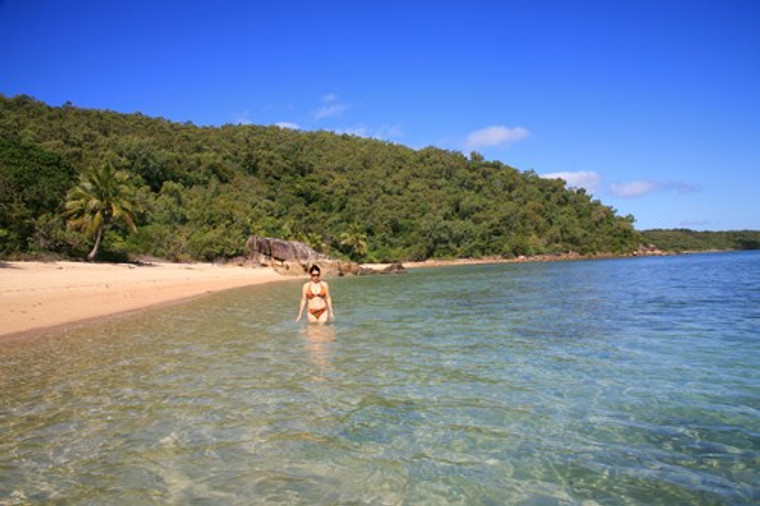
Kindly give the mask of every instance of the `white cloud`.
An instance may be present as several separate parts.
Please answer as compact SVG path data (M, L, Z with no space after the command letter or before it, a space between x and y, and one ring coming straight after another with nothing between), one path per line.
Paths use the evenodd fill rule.
M682 194L700 192L702 189L700 185L680 181L662 182L647 180L639 180L623 183L610 183L610 191L613 196L621 198L636 198L658 191L674 191Z
M346 134L366 138L371 138L383 140L387 140L394 138L403 137L403 132L399 127L393 126L383 126L377 129L371 130L365 126L361 124L351 127L340 128L333 130L336 134Z
M579 171L575 172L562 172L550 173L541 175L542 178L551 179L561 179L567 182L567 187L583 188L592 193L596 191L601 181L601 177L598 173L591 171Z
M622 183L610 183L610 190L613 196L623 198L634 198L642 196L655 191L659 189L659 184L653 181L640 180Z
M241 113L236 113L232 116L234 116L234 124L243 125L252 125L252 120L250 116L250 111L245 111Z
M361 123L351 126L339 125L335 124L329 129L338 134L346 134L366 138L372 138L386 140L403 137L404 134L401 128L395 125L388 124L384 124L378 127L368 127ZM334 93L328 93L321 97L321 106L311 111L310 119L315 122L331 118L337 118L353 106L342 101L338 95Z
M343 134L351 135L365 138L369 137L368 132L366 127L361 125L345 128L335 130L335 133L340 135Z
M324 105L315 110L312 115L314 120L319 120L332 117L336 117L341 115L350 107L346 104L338 102L338 95L331 93L322 97L322 101Z
M397 126L388 125L384 125L376 131L374 137L380 139L402 138L404 134L401 128Z
M295 123L289 122L279 122L274 125L276 126L285 129L299 130L301 129L299 125Z
M529 135L529 131L522 127L489 126L473 132L467 135L466 144L467 149L472 149L502 145L521 140L525 138Z
M674 181L670 182L664 183L660 186L665 190L669 190L684 194L689 193L695 193L703 191L701 185L686 182L678 181Z
M349 107L344 104L332 104L321 107L314 111L313 116L315 120L318 120L326 118L340 116Z

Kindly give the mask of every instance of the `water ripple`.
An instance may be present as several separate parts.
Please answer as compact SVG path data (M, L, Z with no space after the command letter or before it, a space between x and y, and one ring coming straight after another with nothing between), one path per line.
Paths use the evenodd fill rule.
M237 290L131 317L59 332L27 342L0 343L0 419L5 432L0 444L0 504L520 504L751 504L760 502L760 307L760 254L748 253L634 260L465 267L413 271L405 276L333 280L338 324L324 327L297 326L292 322L297 305L299 282Z

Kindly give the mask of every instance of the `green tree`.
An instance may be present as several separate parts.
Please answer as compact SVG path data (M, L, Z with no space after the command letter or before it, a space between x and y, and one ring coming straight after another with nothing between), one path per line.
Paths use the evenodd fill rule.
M347 231L340 234L340 244L348 249L349 254L354 261L364 256L367 252L367 236L358 225L352 224Z
M22 143L10 135L5 136L0 132L0 255L23 251L28 248L35 231L37 218L47 213L60 214L62 208L61 203L68 189L75 179L74 169L59 156L32 145Z
M29 97L6 98L0 94L0 256L51 251L81 251L83 234L63 233L62 221L50 217L61 213L67 190L76 182L74 167L96 167L104 159L130 174L145 212L137 216L142 227L124 243L130 252L185 259L230 258L244 253L244 242L251 233L327 244L327 254L337 250L352 257L376 261L461 256L512 256L523 254L575 252L635 252L641 237L630 220L580 190L567 188L565 181L542 179L533 171L524 172L474 152L469 155L430 147L417 150L393 143L323 131L307 132L255 125L203 127L146 116L85 109L74 106L50 107ZM726 243L745 248L759 245L756 236L704 237L666 232L656 237L681 248ZM126 232L124 224L113 228L119 234ZM115 235L107 233L102 242Z
M85 171L81 174L79 183L68 192L66 206L66 214L69 228L83 231L88 237L96 239L94 245L87 258L90 262L94 259L101 244L105 228L115 221L123 221L132 231L136 231L135 216L135 191L129 180L129 174L115 170L111 164L107 163L97 168Z

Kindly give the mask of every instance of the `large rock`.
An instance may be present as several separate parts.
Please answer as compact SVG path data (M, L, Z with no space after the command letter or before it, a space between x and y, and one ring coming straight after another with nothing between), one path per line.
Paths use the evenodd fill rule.
M362 275L386 273L401 273L405 272L402 264L393 264L381 270L368 268L354 262L333 259L318 252L302 242L263 237L254 235L247 240L246 245L249 250L250 260L254 262L271 266L280 274L300 276L306 274L312 265L318 265L324 277L330 277L350 275Z
M317 261L326 257L304 243L296 241L287 241L280 239L263 237L255 235L250 237L246 243L252 260L264 263L271 263L275 261L283 263L288 262L295 262L302 265L306 265Z

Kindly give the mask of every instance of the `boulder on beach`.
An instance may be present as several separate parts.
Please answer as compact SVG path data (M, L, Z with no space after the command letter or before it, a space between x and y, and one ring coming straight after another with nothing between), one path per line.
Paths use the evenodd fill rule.
M355 262L334 259L315 250L302 242L263 237L254 234L246 242L250 260L257 263L271 266L280 274L300 276L306 274L312 265L318 265L323 275L327 277L354 275L385 274L406 272L403 266L399 263L391 264L381 269L377 269L363 266Z

